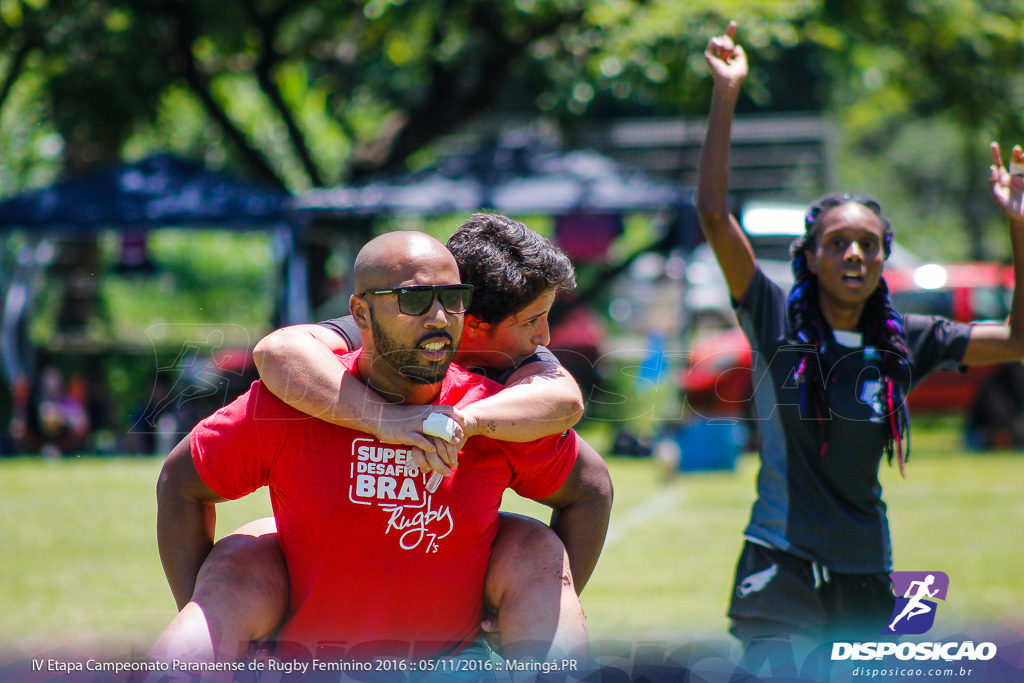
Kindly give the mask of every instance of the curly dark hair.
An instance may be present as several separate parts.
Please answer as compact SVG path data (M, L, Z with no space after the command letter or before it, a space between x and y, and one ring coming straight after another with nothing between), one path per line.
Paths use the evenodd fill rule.
M483 322L491 324L499 322L519 312L543 293L550 290L571 291L576 287L575 270L569 258L550 241L521 223L499 214L476 213L464 222L448 241L447 246L457 261L462 282L475 286L472 303L467 312Z

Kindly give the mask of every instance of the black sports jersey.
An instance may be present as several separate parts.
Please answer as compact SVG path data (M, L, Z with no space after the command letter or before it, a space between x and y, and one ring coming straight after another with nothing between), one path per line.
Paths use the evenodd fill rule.
M736 310L740 324L753 350L754 409L761 438L761 466L757 482L758 495L745 536L841 572L866 573L891 570L891 545L885 507L877 474L887 438L891 431L890 416L880 392L878 352L870 347L847 347L829 338L817 356L826 386L830 413L824 430L814 415L801 415L800 388L793 376L808 346L794 343L785 293L758 269ZM903 320L908 342L911 388L936 369L958 369L969 339L971 326L932 316L906 315Z
M535 362L546 362L561 365L556 356L545 347L538 346L535 353L523 359L509 368L503 370L487 367L469 367L468 370L504 385L515 371L525 365ZM344 339L349 350L361 349L361 333L352 316L351 315L320 322L318 324L334 331Z

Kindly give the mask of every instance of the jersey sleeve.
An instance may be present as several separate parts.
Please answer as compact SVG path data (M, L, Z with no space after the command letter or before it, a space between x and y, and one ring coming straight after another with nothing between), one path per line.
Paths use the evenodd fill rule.
M788 320L786 295L780 287L769 279L758 266L748 286L741 299L734 304L740 326L754 349L759 349L765 344L786 336Z
M579 447L578 436L574 430L569 430L564 433L525 443L504 442L513 471L510 487L518 494L528 499L541 499L553 494L564 483L575 463Z
M562 366L556 355L544 346L537 346L535 353L525 358L506 370L488 377L501 384L506 385L513 374L521 368L532 363L541 362Z
M519 364L520 367L530 362L546 362L554 364L561 365L561 363L555 354L546 347L544 346L538 346L534 354L526 359L525 361Z
M972 325L953 321L939 316L907 314L904 318L904 326L907 336L912 373L911 382L914 387L933 371L940 370L964 371L961 362L969 341Z
M354 351L361 348L362 344L361 333L352 316L350 315L333 319L322 321L317 324L333 331L343 338L349 351Z
M190 434L191 453L199 476L217 494L229 499L236 499L246 495L269 483L274 459L284 443L288 424L299 416L263 387L262 382L255 382L250 390L197 424Z

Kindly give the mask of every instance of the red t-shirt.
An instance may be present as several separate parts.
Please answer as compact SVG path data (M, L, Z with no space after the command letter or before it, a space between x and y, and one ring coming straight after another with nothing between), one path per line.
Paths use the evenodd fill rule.
M406 446L382 444L370 435L306 416L280 401L257 380L249 391L196 426L190 437L193 459L203 481L218 494L233 500L268 485L281 544L288 567L291 591L288 617L278 634L278 642L300 644L314 653L328 649L350 656L388 654L428 657L451 652L479 637L484 581L503 491L509 487L524 497L536 499L551 495L563 484L575 461L579 443L574 432L526 443L501 442L478 436L469 440L455 470L432 495L425 488L427 476L417 468ZM451 365L436 403L459 407L496 393L502 386ZM353 373L358 351L340 358Z

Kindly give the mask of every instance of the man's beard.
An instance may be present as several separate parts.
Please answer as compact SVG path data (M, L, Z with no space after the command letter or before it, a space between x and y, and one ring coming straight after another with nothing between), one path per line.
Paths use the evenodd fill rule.
M375 317L371 314L371 331L377 355L391 366L404 378L416 384L431 385L442 381L455 355L456 343L448 332L439 332L425 338L427 339L447 339L449 343L445 357L438 361L429 361L422 358L417 349L400 348L393 338L381 327L377 324Z

